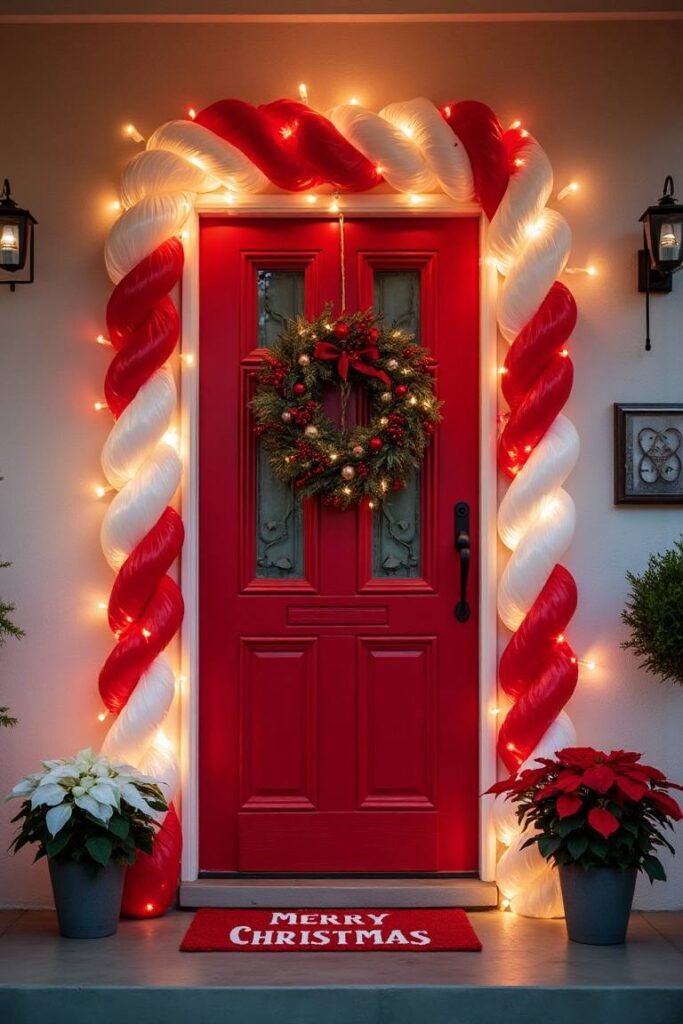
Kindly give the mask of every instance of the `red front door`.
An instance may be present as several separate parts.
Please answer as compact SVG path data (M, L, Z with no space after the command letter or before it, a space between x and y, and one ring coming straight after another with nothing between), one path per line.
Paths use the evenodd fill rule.
M339 225L334 221L229 218L203 220L200 238L201 297L200 354L200 552L199 653L200 866L201 872L332 873L476 871L477 865L478 800L477 532L478 505L478 222L472 219L345 220L347 309L382 309L386 322L416 333L437 360L436 391L444 403L443 418L425 462L407 490L391 497L382 510L361 509L339 512L309 500L303 507L271 474L254 435L248 404L259 359L276 337L283 317L318 314L328 300L340 312ZM473 616L463 625L453 615L459 592L459 570L454 546L453 509L458 500L470 503L474 539L468 596Z

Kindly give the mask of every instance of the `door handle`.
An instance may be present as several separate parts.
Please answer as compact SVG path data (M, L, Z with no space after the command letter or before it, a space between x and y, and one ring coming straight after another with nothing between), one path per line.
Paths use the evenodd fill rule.
M470 511L469 504L465 502L457 502L454 507L454 545L459 558L460 574L460 598L454 609L454 613L458 622L464 623L469 619L471 612L470 606L467 600L467 588L469 573L471 548L470 527Z

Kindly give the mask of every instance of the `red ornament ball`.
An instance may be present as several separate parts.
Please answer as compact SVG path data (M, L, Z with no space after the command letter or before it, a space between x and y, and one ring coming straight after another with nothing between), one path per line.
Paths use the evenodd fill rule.
M368 336L370 341L375 342L379 339L379 331L376 327L372 327L368 332Z
M333 332L336 338L340 339L344 339L348 337L349 333L349 325L340 321L339 323L335 324Z
M398 384L395 389L395 394L400 398L404 397L408 391L407 386L403 384Z
M306 391L306 386L302 383L296 383L293 387L293 393L298 396L304 395Z
M377 452L381 450L383 446L383 440L378 437L372 437L369 442L369 446L372 451Z

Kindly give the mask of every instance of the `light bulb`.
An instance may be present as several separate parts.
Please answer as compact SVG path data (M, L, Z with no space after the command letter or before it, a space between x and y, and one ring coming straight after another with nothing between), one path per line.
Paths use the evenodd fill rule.
M189 117L191 120L195 120L196 116L196 112L195 108L191 107L189 107L187 112Z
M94 490L95 496L99 499L104 498L111 489L102 485L97 485Z
M414 134L414 130L409 124L405 124L401 126L401 130L408 139L412 139Z
M580 184L575 181L571 181L564 187L558 192L557 196L558 200L562 200L574 193L578 192L580 188Z
M360 105L358 99L354 96L350 98L349 103L351 105Z
M498 367L497 371L498 375L502 376L507 374L509 371L507 367L503 366L499 367Z
M19 228L18 224L5 224L0 235L0 251L4 254L8 254L10 257L9 262L18 262L19 244ZM11 258L15 254L15 260Z
M511 907L511 901L506 898L502 898L499 905L502 911L510 911Z
M443 113L448 120L451 116L452 111L450 106L448 105L443 108Z
M333 213L338 213L340 208L338 199L334 198L330 204L329 211Z
M122 203L118 200L113 200L110 204L110 208L113 212L117 213L121 212L122 208Z
M293 130L291 126L287 125L280 128L280 133L283 139L287 139L291 138L293 134Z
M562 633L556 637L556 641L559 645L560 644L565 642L565 635Z
M192 366L194 363L194 355L191 353L181 353L178 358L188 366Z
M526 227L526 234L530 237L538 237L542 232L545 226L544 218L541 217L535 221L529 223Z
M500 714L501 710L499 707L493 707L489 709L489 713L494 716L496 716Z
M143 637L146 639L150 638L152 634L150 630L146 628L142 628L141 632Z
M104 346L111 346L111 341L102 334L98 334L95 339L97 344Z
M585 267L578 267L570 266L565 268L564 272L573 275L579 275L584 274L592 277L597 276L598 272L597 268L593 264Z
M105 601L102 601L98 602L98 608L101 610L106 610L108 609L108 605Z
M518 168L519 168L526 165L526 160L522 159L524 158L515 158L514 162L514 166Z
M136 142L141 143L145 141L144 137L132 123L128 123L124 129L125 134Z
M518 119L516 119L511 123L510 128L514 130L519 129L521 126L521 121Z
M226 204L230 205L234 205L236 198L234 194L230 190L225 190L224 197Z
M343 488L343 492L346 496L350 496L352 492L350 487L347 486Z
M564 348L559 351L559 355L564 358L568 358L569 356L569 350L566 348Z
M107 408L107 403L102 401L96 401L92 404L95 411L101 411Z
M416 205L420 203L423 197L412 192L409 196L409 200L411 204Z
M379 164L378 163L375 167L375 171L378 176L383 176L385 170L383 165Z
M318 200L318 196L314 194L308 194L306 198L308 203L312 205L316 204Z
M174 428L172 428L165 432L162 437L162 441L178 450L180 439L178 431Z
M301 83L298 87L299 96L301 101L306 104L308 103L308 94L307 87L305 83Z
M103 722L105 721L109 714L109 711L105 710L97 715L97 717L98 721Z

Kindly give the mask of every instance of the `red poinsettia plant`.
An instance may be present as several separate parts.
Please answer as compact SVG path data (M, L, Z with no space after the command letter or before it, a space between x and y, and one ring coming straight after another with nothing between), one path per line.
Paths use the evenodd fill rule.
M624 870L635 867L646 872L651 881L666 879L665 871L656 854L661 846L675 852L663 832L683 817L680 806L666 790L683 788L669 781L659 769L641 763L641 754L619 750L607 753L587 747L558 750L554 758L537 758L540 767L527 769L495 784L487 792L498 794L504 793L517 804L517 817L524 830L531 828L535 830L522 846L537 845L542 856L559 867L576 863L585 869L608 867Z

